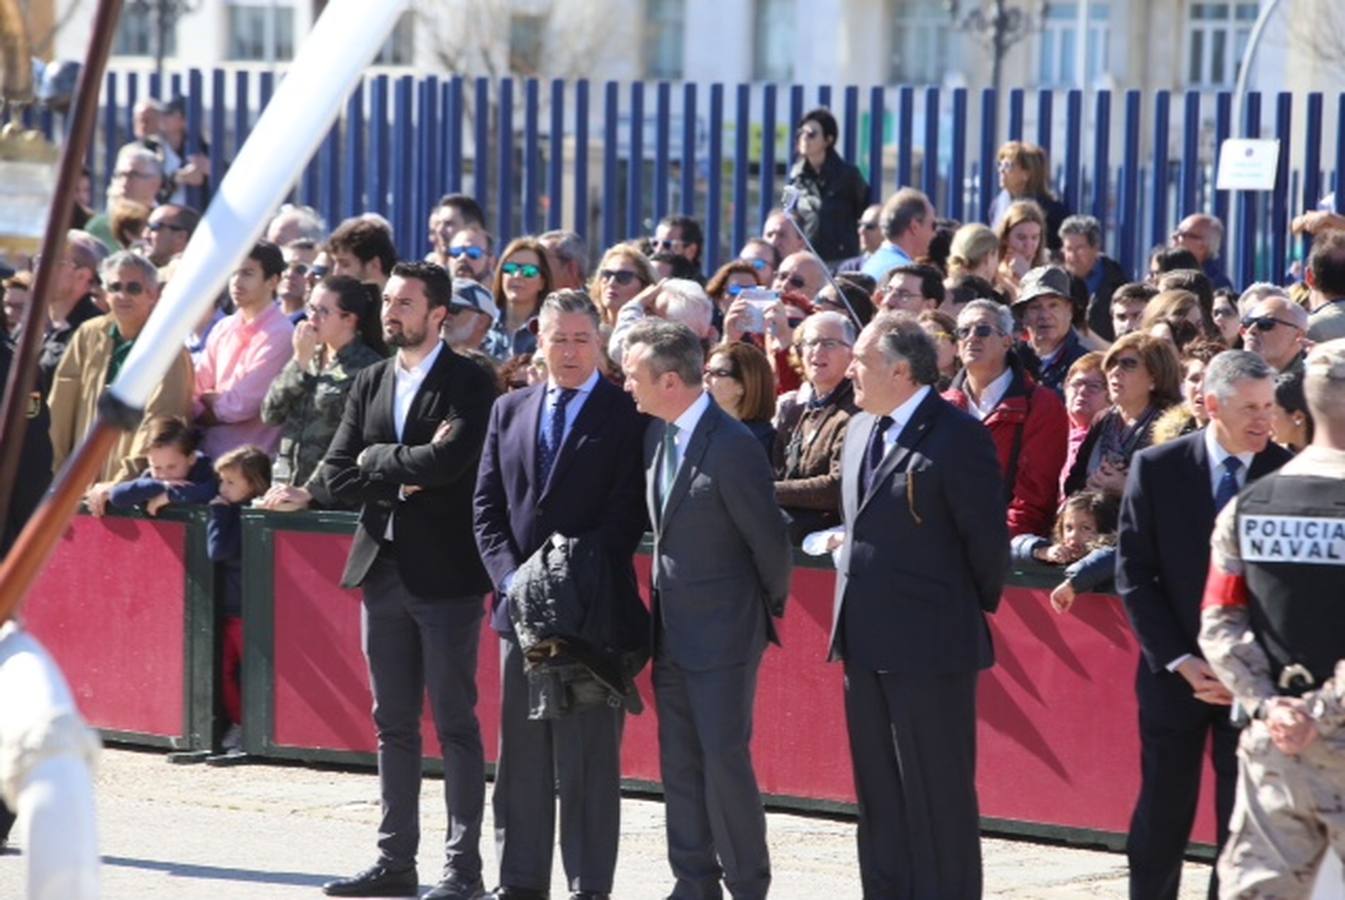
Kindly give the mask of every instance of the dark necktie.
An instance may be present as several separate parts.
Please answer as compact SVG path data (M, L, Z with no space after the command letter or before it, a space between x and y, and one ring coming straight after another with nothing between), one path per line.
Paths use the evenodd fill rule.
M662 451L660 486L660 511L666 506L680 463L676 438L680 430L678 426L672 423L667 423L665 430Z
M870 436L859 474L859 499L863 499L866 495L871 484L875 473L883 460L886 444L884 437L895 421L889 416L882 416L875 424Z
M1236 496L1239 490L1237 475L1242 466L1241 460L1234 456L1225 457L1222 465L1223 473L1218 483L1215 493L1216 515L1231 500Z
M568 404L578 392L577 389L563 388L559 391L551 411L549 427L539 435L538 462L538 486L545 486L559 453L565 432L566 408Z

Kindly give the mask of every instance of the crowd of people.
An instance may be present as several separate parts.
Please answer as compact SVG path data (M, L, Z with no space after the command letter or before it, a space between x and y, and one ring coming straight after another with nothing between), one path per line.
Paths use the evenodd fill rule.
M987 223L941 219L930 197L909 186L873 206L861 172L836 154L837 121L819 108L799 122L790 202L715 272L704 271L704 229L692 216L668 216L649 234L592 253L582 235L562 230L498 241L473 197L450 193L429 210L429 253L400 249L389 222L370 212L329 227L316 209L287 205L275 215L151 396L140 427L123 435L85 496L88 510L209 503L211 557L221 565L228 752L240 748L240 508L358 510L361 519L344 583L362 588L385 806L378 865L327 890L348 897L415 882L420 697L427 686L446 761L450 832L440 898L479 897L482 761L474 710L475 636L485 592L505 650L502 743L494 800L501 861L499 900L546 897L559 785L564 863L576 898L606 897L615 865L621 716L635 703L628 679L653 652L672 867L682 896L764 897L771 875L748 745L757 665L787 593L790 543L836 551L841 580L833 651L846 660L852 749L861 801L860 854L867 896L974 896L980 885L971 756L909 764L922 751L974 742L974 673L991 663L981 613L993 611L1008 559L1057 569L1053 606L1064 614L1085 594L1118 587L1131 607L1154 697L1140 691L1145 784L1132 830L1131 863L1141 897L1173 896L1194 806L1208 711L1190 703L1223 701L1196 644L1195 612L1150 633L1142 609L1195 601L1153 598L1168 554L1157 507L1173 500L1140 476L1146 448L1234 436L1211 456L1284 460L1312 441L1303 383L1306 351L1345 332L1345 222L1320 214L1298 223L1316 236L1301 284L1233 286L1218 265L1223 225L1207 213L1186 217L1138 280L1105 254L1098 220L1069 212L1050 190L1042 148L1011 141L998 152L1000 189ZM143 102L136 110L136 140L119 151L107 207L70 232L54 280L29 443L46 478L80 445L200 218L184 197L211 174L208 157L184 155L179 109ZM541 575L526 567L536 553L581 560L590 537L611 565L600 592L615 625L598 641L618 675L568 717L548 707L522 618ZM869 596L935 587L969 599L947 622L879 610ZM924 727L940 714L917 708L896 724L897 760L872 724L909 700L913 685L961 713L931 736ZM655 531L654 625L633 587L630 558L646 528ZM1203 579L1214 506L1203 531L1187 522L1182 565ZM7 332L16 330L33 278L24 270L4 281ZM961 799L918 812L908 793L921 778ZM912 547L950 570L924 583L897 559ZM874 494L892 501L884 531L862 517ZM906 653L875 647L889 628L914 630ZM1246 383L1265 386L1269 403L1245 408L1232 400ZM968 645L908 671L947 640ZM959 500L947 511L922 492L937 487ZM551 672L565 700L577 703L570 676ZM955 851L920 850L931 834ZM1176 741L1169 712L1189 725ZM1219 793L1224 827L1232 796Z

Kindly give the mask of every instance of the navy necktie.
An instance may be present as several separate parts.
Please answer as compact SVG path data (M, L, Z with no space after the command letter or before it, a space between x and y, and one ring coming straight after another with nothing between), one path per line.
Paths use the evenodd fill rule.
M577 389L563 388L559 391L551 411L549 427L539 435L538 470L538 486L545 486L559 453L565 431L566 407L577 393Z
M1223 509L1226 504L1236 496L1239 491L1239 486L1237 475L1242 466L1241 460L1234 456L1225 457L1222 465L1223 473L1216 488L1215 497L1216 514Z
M865 497L872 482L875 473L883 460L886 444L884 437L895 421L889 416L882 416L875 424L868 443L859 474L859 496L861 500Z

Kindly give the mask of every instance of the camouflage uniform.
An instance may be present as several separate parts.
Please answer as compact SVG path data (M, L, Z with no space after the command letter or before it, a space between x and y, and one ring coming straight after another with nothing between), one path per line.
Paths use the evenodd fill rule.
M1267 724L1258 715L1264 701L1281 695L1273 678L1271 661L1254 634L1246 592L1245 569L1237 532L1237 499L1220 512L1212 540L1211 569L1203 606L1200 645L1212 669L1254 719L1241 735L1239 781L1228 841L1218 863L1221 898L1308 898L1319 866L1328 847L1345 859L1345 659L1336 664L1334 676L1302 695L1319 734L1300 754L1286 755L1272 741ZM1307 475L1345 478L1345 453L1311 445L1279 471L1282 476ZM1337 596L1345 603L1345 579Z
M268 424L282 426L282 435L273 469L273 483L303 486L314 472L335 435L343 414L347 394L357 373L363 368L381 361L382 357L359 338L355 338L338 352L332 364L322 369L317 354L305 370L292 358L273 382L262 405L261 419Z

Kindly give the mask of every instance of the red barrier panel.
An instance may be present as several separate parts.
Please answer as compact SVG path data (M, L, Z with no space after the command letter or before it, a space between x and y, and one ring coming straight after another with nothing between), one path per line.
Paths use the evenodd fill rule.
M27 627L47 646L64 673L83 714L95 727L132 736L159 737L176 746L188 743L187 621L187 522L113 517L98 519L80 516L74 520L36 584L22 614Z
M1068 829L1124 834L1137 792L1139 753L1133 679L1139 653L1119 600L1109 596L1082 596L1068 616L1052 612L1046 590L1011 586L992 622L998 662L981 678L978 781L982 816L1039 830ZM262 749L372 752L374 743L366 669L360 650L359 594L336 587L350 538L328 534L276 531L273 536L275 571L272 739ZM834 576L829 569L797 568L781 634L783 647L769 649L760 674L753 754L763 793L793 801L851 804L854 798L843 709L841 667L823 662L831 618ZM623 749L623 775L629 779L658 782L656 722L647 670L639 682L649 710L628 720ZM495 759L499 681L497 638L484 626L478 676L480 714L488 759ZM1213 840L1212 800L1202 798L1195 840ZM438 753L429 719L425 721L426 755ZM640 556L636 564L647 597L649 560Z

